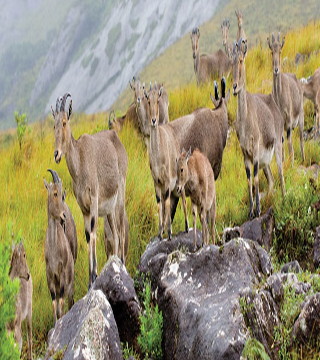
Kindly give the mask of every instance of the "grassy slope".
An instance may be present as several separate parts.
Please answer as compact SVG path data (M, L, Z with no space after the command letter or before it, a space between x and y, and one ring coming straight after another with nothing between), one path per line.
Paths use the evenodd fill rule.
M88 274L87 253L82 215L72 191L72 182L64 159L59 166L53 161L54 142L53 121L50 116L41 127L39 123L33 126L25 141L22 152L13 140L2 149L0 155L0 181L2 188L0 195L0 238L8 236L6 226L8 220L12 219L14 231L22 230L28 261L34 283L33 314L34 351L39 355L44 352L47 333L53 324L50 295L46 283L44 255L44 244L47 221L46 201L47 193L43 184L43 177L49 180L48 167L57 170L67 191L67 202L75 218L78 236L78 258L75 268L75 301L79 300L87 292ZM119 135L125 146L129 157L129 165L126 190L126 205L130 226L130 242L127 268L133 276L139 260L149 239L157 233L157 214L153 183L151 178L145 146L138 133L130 126L126 126ZM225 149L221 175L216 185L217 199L217 215L216 226L219 236L225 226L239 225L248 218L248 196L246 179L242 156L235 133L233 131ZM287 196L284 202L281 196L275 163L272 166L276 186L274 195L263 198L262 203L262 213L271 205L275 206L277 226L283 212L288 212L288 216L295 216L294 211L300 212L310 204L305 201L307 193L309 203L314 199L307 178L298 171L301 161L298 137L298 130L294 131L295 166L291 167L287 158L284 168ZM296 68L293 61L296 52L306 52L304 39L309 39L307 52L319 50L319 41L320 23L311 24L306 28L297 28L294 33L287 34L283 56L288 58L282 70L296 72L298 77L310 75L320 62L320 54L312 55L306 64L301 64ZM272 85L271 62L268 49L251 48L246 59L247 91L270 93ZM170 93L170 118L174 119L201 106L213 107L210 100L211 83L198 88L193 83ZM105 113L90 116L78 115L72 117L71 126L75 139L85 132L93 133L107 127ZM305 144L306 165L320 162L319 144L311 141ZM103 219L99 219L97 252L98 256L98 272L106 262L103 240ZM173 226L174 234L184 229L183 211L180 205ZM236 112L236 100L232 95L228 109L231 124L234 120ZM310 104L306 103L305 109L307 126L312 125ZM260 190L265 192L267 188L266 180L261 175ZM289 247L295 256L295 244L279 244L284 248ZM313 220L307 229L311 235L315 225ZM231 85L232 76L227 79L228 89ZM311 243L302 249L310 250ZM26 353L26 342L24 342L23 352ZM297 198L298 204L290 203Z
M240 7L243 11L243 27L249 42L249 48L261 42L263 48L267 47L266 38L270 32L280 30L283 32L309 22L320 17L320 8L318 2L314 0L299 1L287 0L280 1L276 0L261 0L257 1L251 0L234 0L224 1L222 0L211 20L200 27L200 53L211 53L222 47L221 22L226 17L230 19L229 41L231 43L236 39L237 29L237 20L235 14L235 9ZM191 45L189 33L166 50L141 72L140 77L142 81L153 81L163 82L168 90L172 90L191 82L195 82ZM124 112L132 100L132 93L128 86L114 104L114 108L119 108ZM298 51L296 50L293 55L293 58Z

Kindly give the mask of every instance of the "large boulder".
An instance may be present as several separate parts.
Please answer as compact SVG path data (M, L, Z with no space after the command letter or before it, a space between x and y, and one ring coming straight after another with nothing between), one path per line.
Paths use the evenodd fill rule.
M300 314L294 324L292 332L292 343L298 344L303 346L307 346L309 347L315 345L319 342L320 326L320 293L316 293L306 299L302 305Z
M266 213L260 217L254 219L246 222L239 227L229 228L225 228L223 235L223 241L227 242L234 238L243 237L241 238L249 239L255 241L266 250L270 251L272 244L272 240L274 225L274 214L273 209L271 206Z
M257 243L239 238L231 241L222 247L211 245L203 248L195 253L191 253L193 235L188 234L182 234L170 242L163 242L155 241L147 247L147 252L141 259L140 264L146 272L150 271L152 286L160 309L163 315L163 347L165 359L239 359L248 336L248 330L242 314L239 302L239 295L246 290L252 291L254 285L258 285L262 278L271 274L272 266L269 256ZM174 244L181 249L174 252ZM157 277L152 273L153 269L157 272Z
M139 315L141 310L139 301L134 288L134 283L127 270L118 257L113 256L108 261L94 283L92 289L95 290L101 290L107 298L112 308L117 325L121 342L125 343L128 342L129 348L133 346L139 333L140 325Z
M291 273L289 272L297 273L297 274L302 272L302 270L298 261L297 260L293 260L295 261L292 261L283 265L280 271L280 273Z
M76 303L62 318L58 320L54 328L49 332L48 339L48 347L45 359L56 358L57 353L62 354L64 359L102 359L119 360L123 359L117 325L114 318L111 306L102 291L98 290L91 290L87 295Z

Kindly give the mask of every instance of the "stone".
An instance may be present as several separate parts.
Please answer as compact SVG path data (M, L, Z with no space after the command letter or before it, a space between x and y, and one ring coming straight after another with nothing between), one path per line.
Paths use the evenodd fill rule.
M50 330L48 337L48 346L45 359L54 358L58 354L63 355L63 359L100 359L121 360L123 359L117 325L114 318L111 306L102 291L98 290L91 290L86 296L73 305L73 307L61 318L57 322L54 328Z
M306 346L310 347L315 345L319 342L320 326L320 293L316 293L307 299L302 306L301 312L294 324L292 332L292 338L291 340L292 344Z
M283 285L288 285L293 289L295 290L296 295L305 294L309 292L311 288L311 284L310 283L306 283L299 281L296 274L292 273L288 272L290 273L279 273L280 278Z
M296 260L293 261L288 263L282 266L280 273L290 273L288 272L301 273L302 271L302 270L300 266L298 261Z
M163 347L165 359L239 359L249 333L242 314L239 302L239 296L246 288L252 291L254 284L258 285L263 276L271 275L272 265L268 254L257 243L240 238L229 242L221 247L212 245L204 247L195 253L190 252L193 247L193 236L189 234L179 234L177 238L173 238L171 242L160 241L154 241L149 244L139 263L141 271L151 272L152 288L156 296L156 300L163 315ZM275 302L269 292L268 301ZM198 240L201 241L201 234ZM153 269L156 275L152 273Z
M225 229L223 235L223 240L228 241L234 238L241 237L245 239L249 239L255 241L266 250L269 252L272 246L272 241L274 225L274 218L273 209L271 206L266 213L258 218L248 221L241 225L240 227L228 228Z
M101 290L108 300L112 308L117 325L121 342L125 344L128 343L129 347L135 346L136 339L140 331L140 323L139 316L141 309L139 301L135 290L133 281L127 271L127 270L118 257L112 256L102 270L93 285L92 290Z

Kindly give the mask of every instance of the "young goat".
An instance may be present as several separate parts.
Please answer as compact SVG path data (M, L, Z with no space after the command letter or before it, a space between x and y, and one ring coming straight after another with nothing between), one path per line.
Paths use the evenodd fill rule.
M221 25L222 35L222 43L225 48L225 52L230 60L232 57L232 46L228 41L228 36L230 25L229 19L224 19Z
M68 296L68 305L69 311L73 304L74 286L74 260L67 237L65 233L66 218L63 193L61 181L48 184L44 178L44 184L48 192L47 210L48 214L48 224L45 242L45 255L47 282L49 290L51 294L54 323L64 314L64 297Z
M275 152L282 193L283 197L285 192L282 165L282 147L283 125L283 119L279 110L271 94L270 95L258 94L252 94L246 91L245 82L245 58L247 50L247 41L240 39L238 43L235 42L233 50L233 93L237 98L237 112L236 129L237 135L243 155L248 184L250 201L250 206L249 217L252 218L253 214L252 180L251 175L251 166L253 163L254 171L254 180L256 195L256 214L260 217L259 184L258 169L263 167L269 186L269 192L272 192L274 181L270 166L271 161Z
M194 64L194 69L198 85L207 81L211 78L215 76L221 77L224 74L228 74L232 66L232 62L224 51L220 49L210 55L203 54L200 56L199 44L200 32L198 28L194 28L190 34L191 41L192 45Z
M17 298L16 303L15 318L13 322L7 324L7 328L8 332L14 331L14 337L17 344L18 342L20 353L22 346L22 334L21 323L27 318L27 328L28 350L28 360L32 359L32 297L33 289L32 280L27 261L23 241L22 241L14 247L10 263L10 268L9 275L12 281L15 278L19 278L20 282L20 289Z
M240 39L241 38L246 41L247 39L245 33L243 29L243 14L241 10L236 10L235 13L237 17L238 26L237 35L237 43Z
M275 37L272 33L272 44L269 39L267 39L272 55L273 77L273 86L272 93L276 103L278 106L282 115L287 133L288 148L292 161L292 165L294 162L294 156L292 138L292 131L299 123L300 141L300 146L302 161L305 159L304 150L304 141L303 137L304 121L303 98L303 92L302 87L295 74L285 73L281 73L281 53L285 40L284 36L280 45L280 31L278 34L277 41L275 41ZM283 152L283 158L284 156L284 150Z
M109 128L109 130L114 130L118 133L122 128L124 126L125 122L132 122L134 127L139 130L139 123L138 116L136 111L136 107L134 103L132 103L129 107L126 113L126 114L121 117L117 118L115 116L114 110L110 111L108 124Z
M172 230L171 232L170 202L171 194L176 185L176 163L179 152L179 146L174 135L173 130L169 127L165 127L165 125L159 126L159 99L161 98L163 89L161 86L158 92L156 85L153 91L149 91L148 95L145 91L145 96L148 102L150 129L149 163L154 183L159 216L159 232L158 236L161 240L163 235L166 224L168 224L168 237L171 241Z
M215 220L216 206L215 185L214 174L209 161L198 149L195 149L191 156L191 147L187 153L183 148L177 164L177 193L182 195L183 205L185 217L187 223L187 213L185 196L190 196L192 205L194 237L194 247L196 251L196 243L197 239L196 234L196 228L197 210L199 214L202 227L202 243L209 246L209 237L208 220L211 219L211 227L213 243L215 244Z
M314 73L314 74L307 79L302 78L300 81L301 81L304 96L308 99L312 101L314 105L314 114L315 124L318 134L320 131L320 120L319 116L320 106L320 68L318 68Z
M73 190L83 215L85 227L89 267L89 290L97 275L96 242L97 233L98 217L107 218L112 232L113 242L113 254L117 256L120 237L120 245L121 260L124 261L125 225L124 219L125 207L125 189L128 161L127 153L117 134L114 130L110 131L101 131L92 135L84 134L77 141L73 138L69 122L72 112L72 101L70 101L68 112L65 111L65 103L70 94L65 94L62 99L57 99L55 112L52 108L55 125L55 146L54 157L56 162L60 163L62 156L65 155L68 169L73 181ZM117 203L119 207L120 236L117 231L115 210ZM122 201L118 202L121 197Z

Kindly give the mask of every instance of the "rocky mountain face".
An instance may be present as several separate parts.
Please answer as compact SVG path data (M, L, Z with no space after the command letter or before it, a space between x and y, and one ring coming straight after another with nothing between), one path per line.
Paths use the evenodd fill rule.
M19 0L15 3L2 1L3 11L0 16L2 22L0 40L0 63L3 67L0 71L0 80L3 86L0 92L0 124L15 110L27 111L35 119L41 115L49 112L51 105L55 103L56 98L66 92L72 93L75 111L83 111L90 113L108 109L127 85L129 80L169 46L193 28L207 22L213 15L220 0L206 1L202 0L174 1L165 0L158 2L140 0L120 1L102 0L93 2L89 0L82 1L76 0L65 3L59 0L53 3L48 0L33 0L23 1Z

